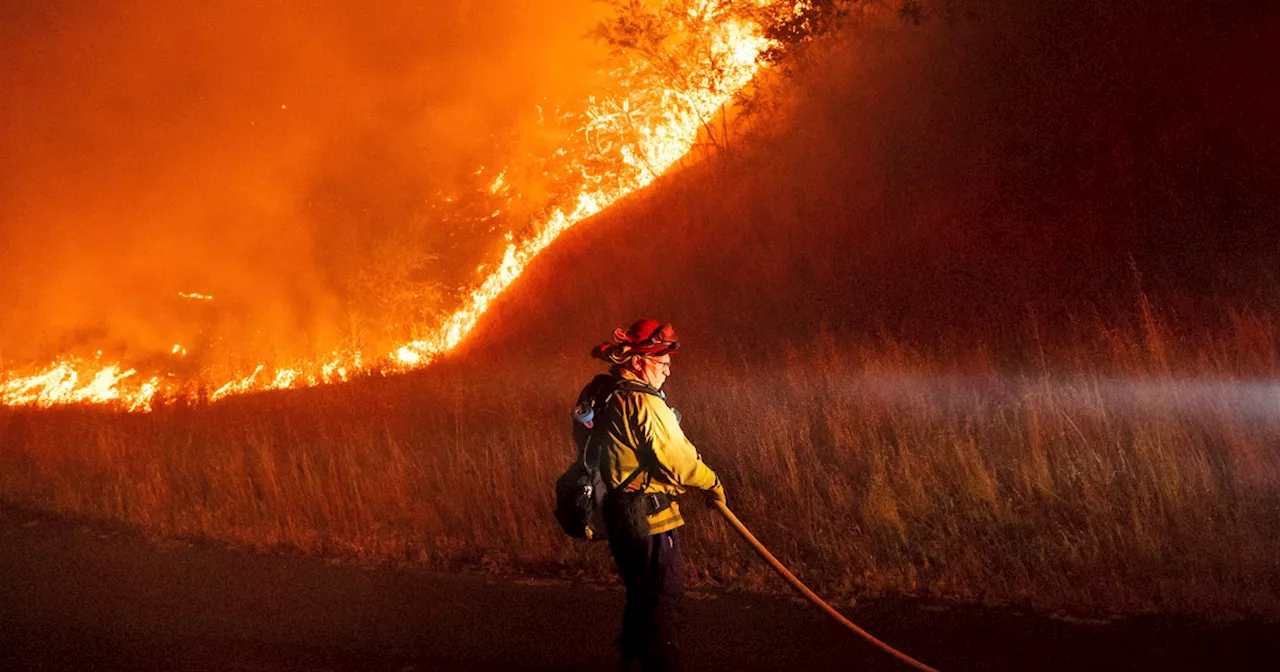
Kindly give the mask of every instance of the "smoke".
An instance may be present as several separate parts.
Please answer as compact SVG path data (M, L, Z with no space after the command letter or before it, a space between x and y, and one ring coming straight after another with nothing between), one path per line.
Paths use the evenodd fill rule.
M255 7L227 1L197 3L15 0L0 8L0 172L0 364L100 348L129 358L169 350L176 342L197 349L285 356L391 338L385 313L420 315L464 283L512 222L479 226L470 214L441 204L464 202L477 183L489 184L510 152L538 152L549 139L544 114L586 94L598 53L584 35L601 10L588 0L408 2L289 1ZM209 294L213 301L185 299L178 292Z

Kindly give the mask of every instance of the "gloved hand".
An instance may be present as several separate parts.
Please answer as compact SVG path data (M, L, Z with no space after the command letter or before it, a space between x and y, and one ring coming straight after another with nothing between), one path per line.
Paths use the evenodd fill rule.
M705 497L709 505L716 503L727 505L726 493L724 487L718 482L711 488L703 491Z

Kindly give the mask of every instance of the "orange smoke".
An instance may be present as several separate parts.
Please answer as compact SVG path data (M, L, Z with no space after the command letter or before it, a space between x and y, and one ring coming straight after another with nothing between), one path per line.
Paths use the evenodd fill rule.
M490 304L560 233L652 181L689 151L705 123L757 72L756 56L767 45L753 23L708 14L709 45L720 75L656 89L634 62L620 64L598 88L587 67L547 76L546 72L584 54L581 26L566 31L563 12L547 12L530 26L522 9L471 15L468 2L430 11L405 3L370 17L355 6L300 16L295 6L248 18L229 4L178 16L157 7L118 19L117 33L98 34L87 14L72 16L72 30L42 35L59 46L43 65L35 37L15 47L18 69L31 69L25 108L67 118L77 136L90 140L4 182L26 207L4 210L6 220L36 221L5 240L10 272L1 280L17 299L0 325L28 339L4 345L23 358L52 349L65 353L51 363L0 375L0 401L6 404L112 403L131 410L150 409L155 397L188 393L191 380L173 369L193 369L211 400L237 393L336 382L372 367L385 372L423 366L464 339ZM549 90L564 98L588 83L596 92L585 106L531 102L512 115L513 103ZM33 76L59 68L94 101L76 116L72 91ZM25 156L44 156L51 139L18 143ZM393 24L421 29L393 40L378 33ZM496 153L510 161L503 169L472 168ZM94 55L86 65L70 54L75 44ZM544 74L538 87L519 75L530 68ZM533 127L494 141L495 129ZM557 183L538 183L534 175L561 175ZM23 127L22 109L6 125ZM497 47L495 60L477 53Z

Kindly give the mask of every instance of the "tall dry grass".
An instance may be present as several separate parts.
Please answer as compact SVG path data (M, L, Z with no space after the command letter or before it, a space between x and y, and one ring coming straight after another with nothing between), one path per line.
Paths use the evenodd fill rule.
M1220 616L1280 616L1280 382L1280 324L1268 318L1236 316L1232 328L1210 335L1174 337L1152 320L1121 329L1095 328L1071 346L1038 353L1015 365L980 350L914 349L891 341L848 343L826 337L789 351L719 357L693 347L680 354L668 389L694 440L728 485L730 505L784 561L824 593L838 599L885 593L918 594L1091 613L1175 612ZM606 578L612 571L605 548L564 538L551 517L551 483L571 458L568 405L596 367L584 358L552 355L502 368L446 364L425 373L321 389L236 398L210 406L170 406L149 415L121 415L92 409L0 410L0 497L56 510L125 520L164 535L200 535L252 546L285 547L342 558L446 567L480 566L502 571ZM757 589L781 588L721 524L693 503L686 534L689 567L702 585Z

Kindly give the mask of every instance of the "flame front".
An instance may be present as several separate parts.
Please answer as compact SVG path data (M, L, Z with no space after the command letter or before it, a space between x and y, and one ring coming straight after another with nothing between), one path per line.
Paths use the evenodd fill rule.
M400 345L383 357L367 360L362 353L335 353L325 358L271 371L262 363L251 372L208 387L211 401L238 393L309 386L344 381L353 374L370 369L401 371L426 366L459 344L470 333L495 299L519 277L530 262L566 230L649 184L692 150L701 130L730 99L752 80L759 68L757 57L769 44L756 23L739 18L726 3L706 1L690 7L710 33L707 43L715 72L687 78L682 86L653 87L636 81L637 70L624 67L614 72L620 92L593 99L570 143L554 155L579 187L531 228L536 232L521 240L509 242L499 263L464 297L461 306L418 339ZM121 364L63 357L35 372L9 372L0 378L0 402L6 405L113 404L130 411L149 411L158 396L178 394L179 386L159 377L143 378ZM489 185L489 194L502 194L512 189L504 168ZM213 296L183 291L178 295L187 300L212 301ZM175 344L173 355L184 356L187 349ZM760 6L764 0L749 0L739 5Z

